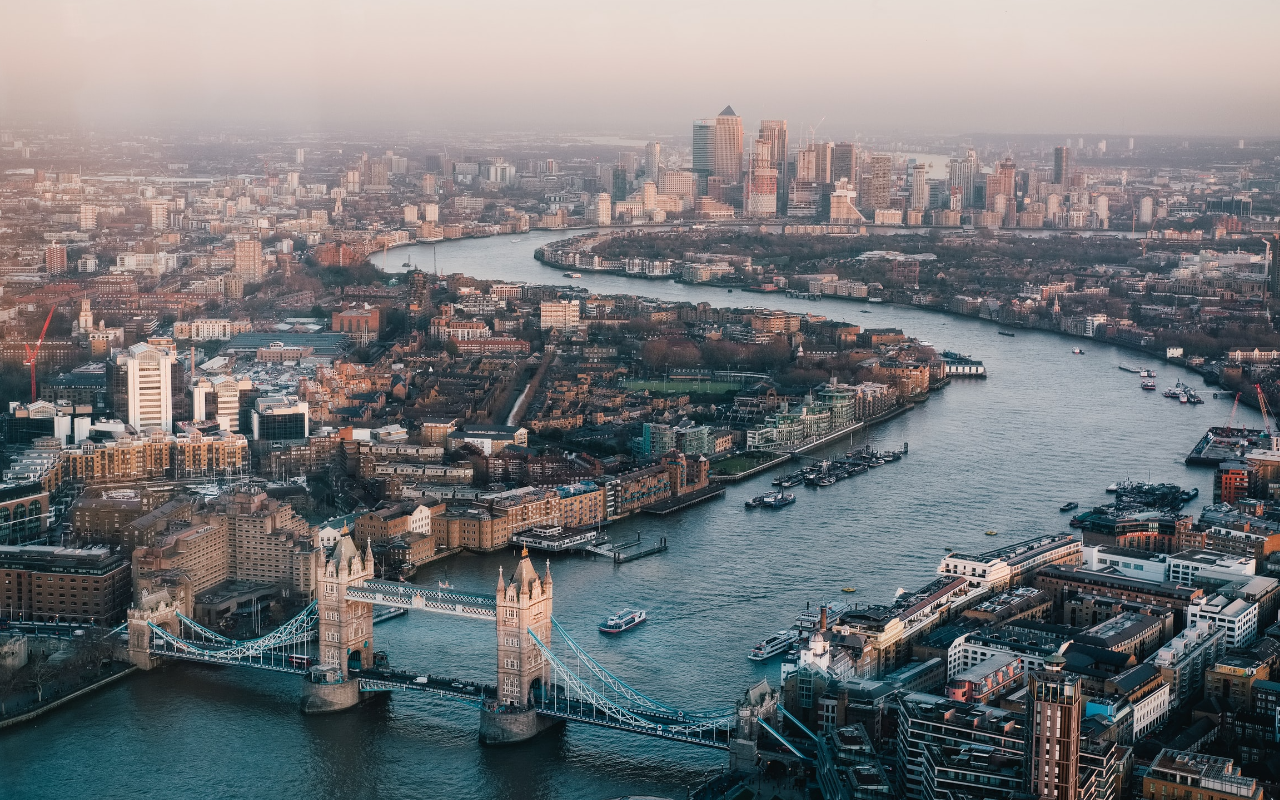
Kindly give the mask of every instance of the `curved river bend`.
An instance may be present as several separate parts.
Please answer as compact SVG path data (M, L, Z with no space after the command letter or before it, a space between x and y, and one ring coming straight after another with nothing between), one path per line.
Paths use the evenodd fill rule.
M725 498L662 519L626 520L616 531L668 537L668 552L620 566L568 556L553 558L556 616L603 664L644 691L687 708L722 706L759 677L777 681L777 661L758 666L744 656L755 642L790 623L806 602L839 596L840 587L856 584L858 601L889 601L897 587L915 588L929 581L946 546L976 551L1035 534L1066 530L1062 502L1100 503L1105 485L1121 478L1176 482L1211 496L1212 470L1184 467L1181 459L1209 425L1223 423L1231 409L1227 399L1186 407L1139 388L1137 376L1116 369L1120 362L1158 366L1162 388L1179 379L1200 385L1192 373L1104 345L1089 343L1085 357L1070 353L1077 341L1031 330L1000 338L991 324L917 309L826 300L815 302L587 273L578 283L600 292L812 311L866 326L889 326L985 361L989 380L955 382L924 404L860 437L882 450L910 441L908 458L824 490L798 489L799 502L779 512L744 510L743 500L768 486L768 475L730 487ZM578 726L505 750L477 746L475 713L468 708L406 695L332 717L302 717L296 677L174 664L130 679L19 729L0 732L1 784L10 797L169 798L185 794L236 798L599 798L630 794L678 795L724 763L723 753ZM411 614L377 626L376 641L399 664L457 677L493 680L493 629L451 617ZM532 249L564 233L456 241L437 247L438 269L489 279L560 283L560 272L532 260ZM495 585L498 566L515 563L510 554L462 556L447 562L448 580L461 589L486 591ZM608 640L594 631L599 620L625 604L648 608L651 621L624 636ZM430 269L429 245L389 251L388 269L411 260ZM443 564L417 578L428 585L444 576ZM1241 408L1242 421L1257 426L1258 412Z

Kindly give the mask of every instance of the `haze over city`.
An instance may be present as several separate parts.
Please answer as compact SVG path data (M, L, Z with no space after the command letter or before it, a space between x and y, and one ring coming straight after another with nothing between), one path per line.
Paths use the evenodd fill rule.
M1279 4L1272 2L667 2L324 0L0 2L0 538L0 799L610 800L1280 800L1280 123Z
M1280 119L1280 57L1270 38L1280 12L1272 1L1249 0L1214 9L1188 0L1057 4L1002 2L816 2L794 7L762 2L651 2L636 6L590 2L402 2L394 0L185 3L138 0L112 3L14 0L5 4L6 45L0 55L0 117L6 121L130 127L142 124L267 126L279 129L517 130L669 133L731 101L746 119L785 118L847 137L856 132L957 132L1259 135L1276 131Z

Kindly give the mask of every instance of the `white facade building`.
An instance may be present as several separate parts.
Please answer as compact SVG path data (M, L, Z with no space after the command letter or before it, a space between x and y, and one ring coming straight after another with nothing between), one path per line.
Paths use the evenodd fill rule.
M1227 648L1244 646L1249 644L1257 637L1259 609L1257 604L1241 599L1234 599L1218 594L1197 599L1187 609L1187 627L1194 625L1218 628L1224 632L1224 643Z

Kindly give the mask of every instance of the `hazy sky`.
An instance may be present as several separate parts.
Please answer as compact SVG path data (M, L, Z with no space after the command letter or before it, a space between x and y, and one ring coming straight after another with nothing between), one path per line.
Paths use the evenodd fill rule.
M955 132L1280 135L1280 0L1241 0L1227 4L1165 0L1020 0L847 0L840 2L533 0L367 0L347 2L332 0L0 0L0 128L40 120L88 125L170 122L215 126L262 123L283 129L365 126L404 129L584 131L687 134L690 121L732 104L749 130L761 118L786 118L797 133L825 118L820 133L885 132Z

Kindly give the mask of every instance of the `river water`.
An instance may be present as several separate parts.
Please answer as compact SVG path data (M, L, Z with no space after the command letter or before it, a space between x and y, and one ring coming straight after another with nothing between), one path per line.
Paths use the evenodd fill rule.
M977 551L1038 534L1068 530L1062 502L1102 503L1105 485L1122 478L1174 482L1211 497L1212 469L1184 467L1182 458L1209 425L1225 423L1232 405L1224 398L1189 407L1139 389L1137 376L1116 368L1121 362L1159 367L1159 387L1200 379L1184 370L1109 346L1033 331L1001 338L993 324L916 309L829 300L816 302L586 273L577 283L597 291L815 312L867 326L890 327L985 361L989 379L954 382L925 403L857 438L882 450L910 442L908 457L824 490L797 488L798 502L782 511L744 510L743 500L768 488L769 474L729 487L726 497L668 517L630 519L613 528L618 535L667 536L669 551L622 566L570 556L552 558L556 617L603 665L652 696L688 709L723 706L760 677L777 682L778 662L759 665L745 658L751 645L790 623L807 602L843 597L840 587L857 585L857 601L888 602L898 587L915 588L929 581L946 547ZM677 797L726 762L723 753L584 726L570 726L520 746L497 749L477 746L475 712L464 706L403 695L331 717L302 717L298 678L257 671L174 665L131 678L16 730L0 731L0 795L21 799L92 794L99 798L223 797L228 798L603 798L635 793ZM491 683L494 673L494 629L483 624L427 614L410 614L377 626L375 640L397 666ZM435 262L441 273L462 272L479 278L561 283L560 272L532 260L533 247L562 235L540 234L453 242L438 246ZM424 584L446 579L462 591L493 589L500 564L511 570L516 557L509 553L459 556L419 574ZM600 619L627 604L649 609L650 622L609 640L594 630ZM396 249L385 256L390 268L407 261L432 269L430 246ZM1259 426L1258 412L1242 407L1236 421Z

